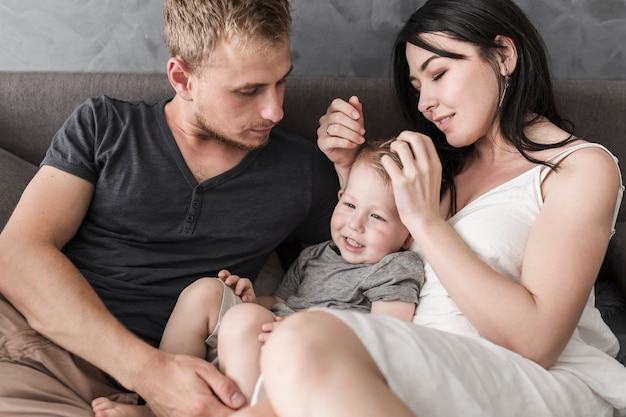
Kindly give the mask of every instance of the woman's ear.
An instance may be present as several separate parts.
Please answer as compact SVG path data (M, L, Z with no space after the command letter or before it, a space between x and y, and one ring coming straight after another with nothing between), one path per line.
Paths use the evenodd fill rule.
M183 60L177 57L173 57L168 60L167 69L167 75L170 83L176 92L176 94L185 100L192 101L190 75L191 77L191 72Z
M503 77L511 74L515 71L517 64L517 60L518 56L517 52L517 48L514 41L510 38L502 35L497 35L495 39L496 42L502 46L498 51L498 55L499 57L498 62L500 73Z

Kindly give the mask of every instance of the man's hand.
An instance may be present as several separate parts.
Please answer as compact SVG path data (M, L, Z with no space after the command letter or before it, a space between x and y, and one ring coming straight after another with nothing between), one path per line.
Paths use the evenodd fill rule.
M153 363L141 377L143 384L137 386L137 391L144 399L154 414L160 417L222 417L230 415L237 409L245 404L245 398L239 391L234 383L223 375L209 362L192 356L172 354L159 351L158 363Z
M236 295L240 297L243 302L256 302L256 296L254 291L252 282L247 278L243 278L237 275L232 275L228 270L222 269L218 274L218 278L234 291Z

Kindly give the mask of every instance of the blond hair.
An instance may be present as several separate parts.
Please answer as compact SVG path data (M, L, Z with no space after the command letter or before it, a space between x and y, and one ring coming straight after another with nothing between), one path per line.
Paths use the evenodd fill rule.
M398 167L402 169L403 165L399 157L396 153L391 151L390 144L396 140L395 136L389 139L369 140L363 143L359 149L354 164L363 163L373 168L378 174L385 186L389 186L391 181L388 173L381 163L382 156L387 155L395 162Z
M203 64L210 63L216 46L223 41L233 44L245 51L247 45L253 42L257 45L265 43L269 47L279 45L287 41L291 30L291 18L288 0L163 0L164 40L171 56L181 58L192 71L200 68Z

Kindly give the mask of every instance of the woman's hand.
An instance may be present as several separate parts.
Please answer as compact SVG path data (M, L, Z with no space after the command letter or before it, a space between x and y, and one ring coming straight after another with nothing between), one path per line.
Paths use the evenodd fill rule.
M415 132L403 131L391 145L391 150L398 154L403 165L402 170L388 157L383 157L381 162L389 174L391 179L396 203L401 219L413 234L420 229L414 225L434 219L441 219L440 210L440 194L442 170L441 163L433 143L428 136Z
M318 137L317 143L319 147L334 164L339 178L341 188L343 188L356 154L359 147L365 140L363 135L365 134L362 105L356 96L352 96L347 102L341 99L335 99L328 108L326 113L319 119L319 127L317 131Z
M232 275L228 270L222 269L218 274L218 278L224 282L224 284L233 289L236 295L240 297L243 302L256 302L256 296L254 291L252 282L247 278L243 278L237 275Z

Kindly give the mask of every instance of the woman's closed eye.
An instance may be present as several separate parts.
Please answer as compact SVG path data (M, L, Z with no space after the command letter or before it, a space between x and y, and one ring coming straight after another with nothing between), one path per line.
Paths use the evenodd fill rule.
M445 70L438 72L432 76L431 81L434 82L438 81L446 74L447 70ZM421 92L421 87L422 86L415 82L412 85L415 91L415 95L419 98L420 90Z
M447 71L445 70L436 74L432 77L432 81L437 81L443 77Z

